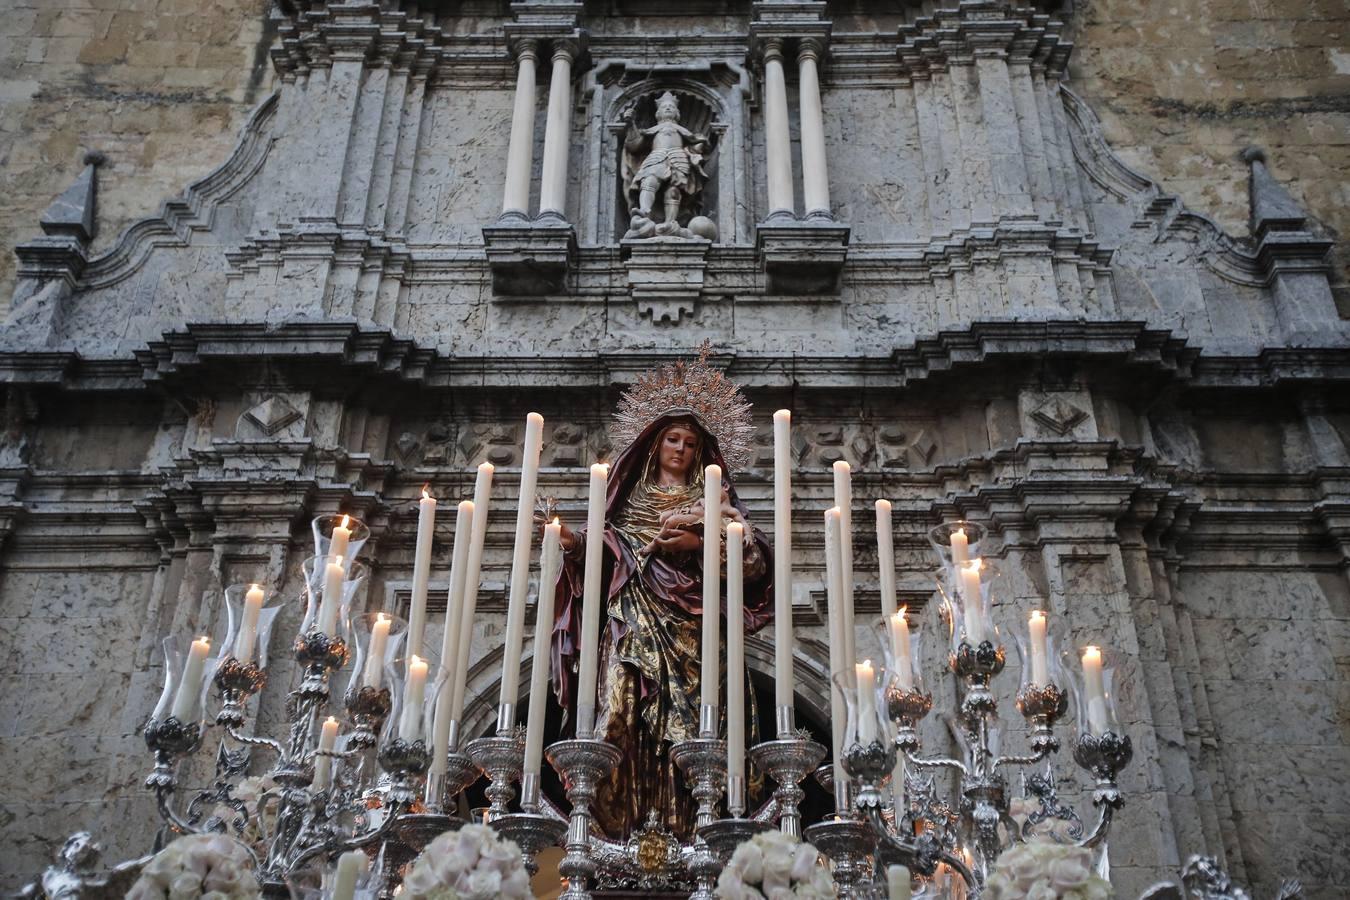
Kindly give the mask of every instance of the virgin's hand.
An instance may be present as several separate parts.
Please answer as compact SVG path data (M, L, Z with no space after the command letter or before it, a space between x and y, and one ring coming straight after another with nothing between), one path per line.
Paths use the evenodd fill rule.
M678 529L670 531L664 531L654 539L653 544L664 553L671 554L691 552L701 549L702 541L699 535L691 531Z

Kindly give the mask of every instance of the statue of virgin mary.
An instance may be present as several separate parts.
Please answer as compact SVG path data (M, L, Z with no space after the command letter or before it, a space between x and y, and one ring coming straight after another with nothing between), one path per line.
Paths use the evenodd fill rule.
M575 709L575 666L579 652L584 544L593 539L604 540L604 583L608 587L601 630L596 735L622 749L620 766L600 787L593 808L596 822L613 839L622 840L654 814L658 821L682 837L691 833L695 806L669 754L672 744L698 736L700 694L704 469L715 462L723 471L721 520L744 523L744 621L747 634L764 626L772 618L771 551L763 532L749 523L730 476L748 462L751 429L748 405L736 386L707 364L707 346L696 363L671 365L645 376L623 397L611 434L619 451L610 468L604 535L596 536L563 528L565 562L557 588L557 615L552 638L553 684L564 709ZM749 728L755 730L754 693L747 688Z

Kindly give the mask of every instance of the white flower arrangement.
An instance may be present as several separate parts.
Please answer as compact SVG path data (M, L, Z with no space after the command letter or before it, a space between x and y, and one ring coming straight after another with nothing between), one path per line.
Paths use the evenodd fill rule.
M719 877L714 896L723 900L833 900L837 895L829 872L814 846L775 830L758 834L738 846Z
M982 900L1109 900L1114 896L1112 885L1092 872L1091 851L1069 844L1057 843L1050 839L1036 838L1009 848L1000 855L981 895Z
M179 837L152 858L126 896L128 900L254 900L260 896L260 889L254 873L252 857L244 845L229 837L219 834L203 834Z
M521 851L515 843L501 838L492 828L470 823L455 831L442 834L428 844L410 868L403 882L403 897L414 900L531 900L530 884Z

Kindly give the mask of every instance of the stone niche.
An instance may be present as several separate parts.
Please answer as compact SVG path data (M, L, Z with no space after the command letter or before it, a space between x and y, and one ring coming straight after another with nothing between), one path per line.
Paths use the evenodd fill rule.
M655 125L657 103L667 92L677 100L681 127L708 138L701 163L704 177L696 204L683 206L679 217L685 226L694 214L709 218L716 228L715 244L750 243L750 224L737 208L748 208L749 179L745 170L745 148L749 146L748 119L741 94L748 77L744 70L730 62L701 59L643 68L627 60L601 59L595 63L589 113L592 128L588 144L598 150L598 166L583 174L581 235L583 242L601 245L621 243L630 228L630 203L625 175L637 164L631 157L625 165L625 141L631 126L641 130ZM662 197L655 200L656 221L663 217Z

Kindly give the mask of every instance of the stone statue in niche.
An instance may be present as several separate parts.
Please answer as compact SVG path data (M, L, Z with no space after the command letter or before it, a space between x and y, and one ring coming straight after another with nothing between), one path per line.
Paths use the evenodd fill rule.
M635 109L627 112L623 159L623 176L629 203L630 225L624 240L666 237L716 239L717 231L712 220L700 214L701 197L707 177L702 164L710 149L708 136L691 132L680 124L679 101L669 90L656 101L655 125L640 129L634 120ZM654 206L659 196L663 206L663 219L654 221Z

